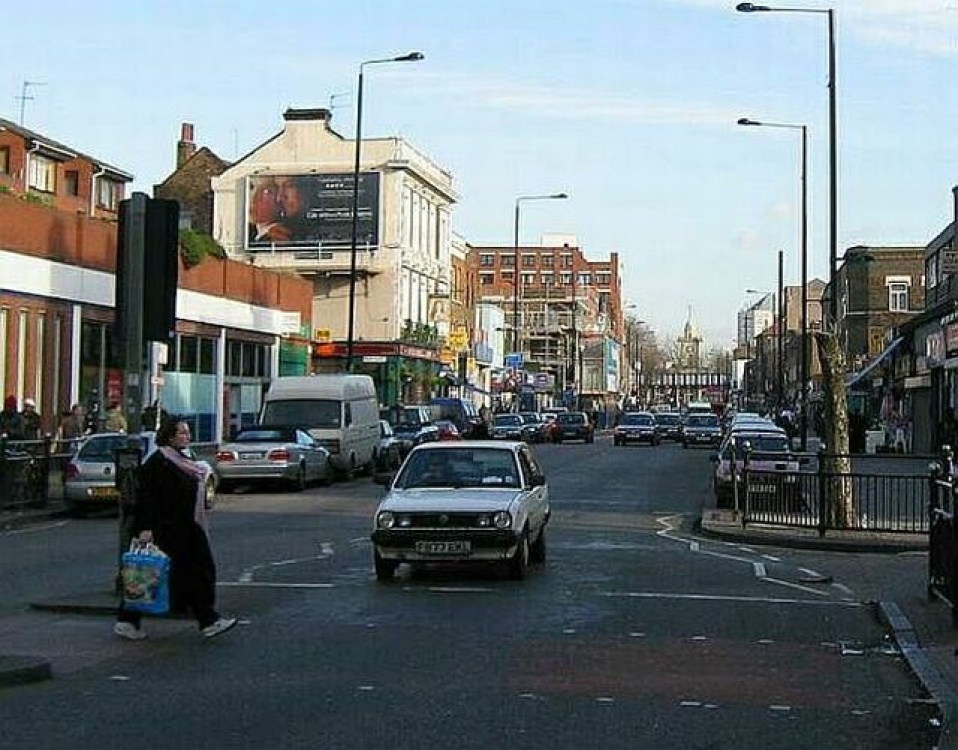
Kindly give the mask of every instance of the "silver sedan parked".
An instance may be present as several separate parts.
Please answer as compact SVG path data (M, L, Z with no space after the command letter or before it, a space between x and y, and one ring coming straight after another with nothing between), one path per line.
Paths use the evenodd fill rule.
M216 454L214 468L219 478L219 491L227 491L237 484L251 484L278 481L286 482L298 491L315 482L325 484L329 482L332 473L328 451L317 443L304 429L287 426L257 426L241 430L230 442L223 444Z

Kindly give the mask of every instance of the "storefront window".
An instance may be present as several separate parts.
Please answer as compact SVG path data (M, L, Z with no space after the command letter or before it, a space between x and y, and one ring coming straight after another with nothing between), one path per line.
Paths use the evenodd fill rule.
M202 374L215 374L216 368L216 340L209 338L199 338L199 372Z

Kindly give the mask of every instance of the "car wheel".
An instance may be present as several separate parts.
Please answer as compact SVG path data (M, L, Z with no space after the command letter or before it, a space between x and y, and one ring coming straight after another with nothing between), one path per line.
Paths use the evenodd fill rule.
M540 564L546 562L546 552L547 548L546 541L546 530L544 526L540 531L539 535L535 542L530 546L530 560L531 562Z
M381 557L378 551L374 551L374 566L377 580L382 581L387 581L392 579L398 566L398 561L388 560Z
M525 578L529 564L530 554L530 548L528 536L528 531L524 529L518 542L516 551L509 562L509 577L514 580L521 580Z
M307 485L305 469L303 466L299 466L296 478L292 481L292 487L293 491L298 492L305 490Z
M216 486L212 477L206 480L204 491L204 500L206 509L211 509L214 507L216 498Z

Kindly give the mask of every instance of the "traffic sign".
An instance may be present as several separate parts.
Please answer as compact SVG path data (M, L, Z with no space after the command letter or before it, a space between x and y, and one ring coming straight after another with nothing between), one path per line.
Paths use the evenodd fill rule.
M508 353L505 357L505 366L509 369L522 370L524 363L523 353Z

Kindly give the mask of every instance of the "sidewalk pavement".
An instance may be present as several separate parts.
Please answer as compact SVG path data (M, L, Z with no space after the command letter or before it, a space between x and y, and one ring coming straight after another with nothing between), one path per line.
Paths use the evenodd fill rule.
M915 591L911 581L875 584L872 589L878 614L894 638L902 654L928 694L939 706L943 723L938 748L958 750L958 629L953 623L947 603L929 600L924 591ZM927 536L865 532L830 532L822 539L815 530L776 528L754 524L743 529L736 511L705 508L698 531L704 536L737 543L869 554L882 553L927 552ZM0 687L47 679L52 676L51 665L41 657L0 655ZM57 602L38 602L30 605L36 611L109 615L115 612L115 600L110 591L57 599ZM45 508L0 512L0 530L8 530L65 517L68 513L61 503L52 500Z

